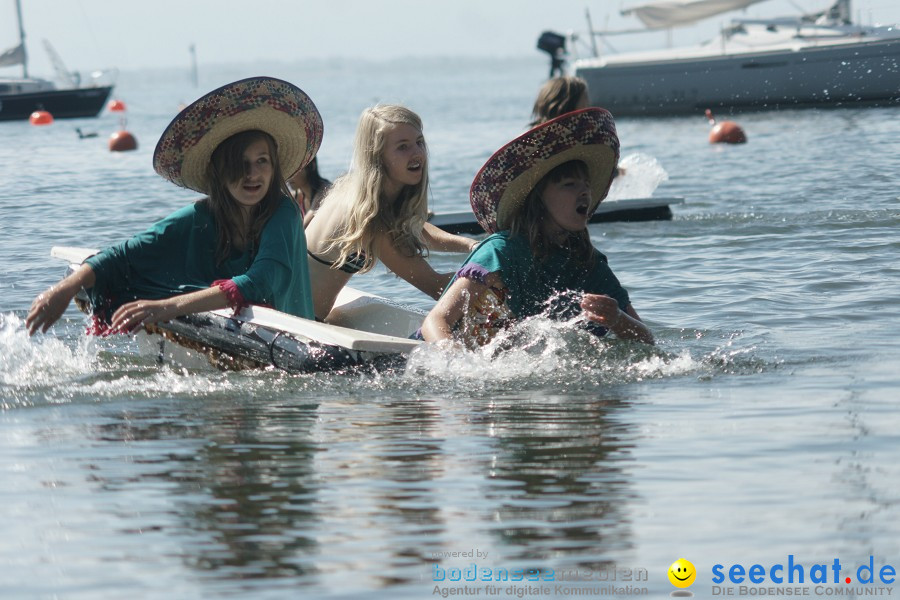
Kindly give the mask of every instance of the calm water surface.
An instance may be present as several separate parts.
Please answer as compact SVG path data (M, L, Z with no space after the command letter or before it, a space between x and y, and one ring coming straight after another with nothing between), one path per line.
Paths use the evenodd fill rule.
M863 563L900 565L900 410L897 406L900 357L900 185L900 112L896 109L785 112L739 116L750 143L735 147L710 147L704 117L618 121L624 156L655 159L669 175L655 195L685 197L672 222L595 224L590 230L658 338L658 348L597 340L562 325L536 320L515 333L514 350L461 356L423 347L404 369L378 374L291 376L276 372L179 371L134 356L131 340L87 339L82 316L73 309L49 334L28 339L21 322L33 296L59 278L64 266L48 257L51 245L101 246L121 239L196 198L157 177L150 166L154 143L181 103L230 80L263 72L295 81L315 99L327 124L319 168L333 178L347 165L358 112L377 101L405 102L423 116L431 152L434 209L464 210L471 177L494 149L523 130L547 65L538 60L487 64L453 61L229 67L209 72L197 90L182 72L123 73L115 94L129 105L127 128L139 139L138 152L112 155L105 142L119 124L114 114L34 128L26 123L0 123L0 453L0 532L0 596L14 598L433 597L435 573L472 567L579 573L589 586L624 569L647 569L648 581L630 582L658 598L670 595L666 568L682 555L698 568L695 596L710 597L714 564L832 563L838 557L850 576ZM354 284L426 309L431 301L381 269ZM521 592L522 583L493 597L573 595L573 582L541 594ZM438 270L454 269L460 256L433 255ZM78 140L74 127L100 132L99 138Z

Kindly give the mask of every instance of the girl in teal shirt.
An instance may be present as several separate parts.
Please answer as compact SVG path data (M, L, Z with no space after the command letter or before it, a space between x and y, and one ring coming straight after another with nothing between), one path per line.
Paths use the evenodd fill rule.
M599 325L604 333L611 330L618 338L653 343L653 336L634 309L629 296L607 264L606 257L592 246L587 228L589 218L607 193L618 162L619 145L611 115L603 109L593 108L568 113L539 126L509 143L492 156L477 175L469 193L475 217L490 235L471 253L425 320L421 332L427 342L455 337L470 346L487 343L497 332L517 320L539 314L570 316L580 311L585 319ZM578 297L573 311L572 296Z
M84 287L90 297L98 332L130 331L142 325L167 320L186 314L228 307L238 309L249 304L263 304L300 317L313 318L305 240L299 208L289 197L285 173L292 174L314 157L322 138L322 120L312 101L297 86L276 79L260 77L238 81L211 92L182 111L162 134L154 154L154 169L175 184L207 194L205 198L170 215L141 234L90 257L76 272L36 297L25 321L30 333L45 331L61 316L76 293Z

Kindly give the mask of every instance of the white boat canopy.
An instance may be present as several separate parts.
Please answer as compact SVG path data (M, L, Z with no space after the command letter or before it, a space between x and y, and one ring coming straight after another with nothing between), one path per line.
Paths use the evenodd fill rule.
M633 15L640 19L648 29L663 29L690 25L696 22L725 12L741 9L765 0L664 0L630 8L622 11L621 15Z

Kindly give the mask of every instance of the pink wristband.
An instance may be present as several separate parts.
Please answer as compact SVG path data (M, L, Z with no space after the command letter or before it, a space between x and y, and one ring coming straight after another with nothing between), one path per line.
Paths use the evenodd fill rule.
M218 286L225 294L229 307L233 309L236 312L249 305L236 285L230 278L226 280L217 280L212 283L211 287Z

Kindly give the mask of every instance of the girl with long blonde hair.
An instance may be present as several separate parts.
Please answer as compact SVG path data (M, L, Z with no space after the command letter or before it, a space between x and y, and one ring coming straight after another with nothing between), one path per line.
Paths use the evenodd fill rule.
M438 298L453 274L436 273L425 259L429 250L452 252L468 252L476 245L473 240L444 232L427 222L428 158L421 119L411 109L398 105L378 105L363 111L357 129L350 172L338 179L307 226L306 235L316 318L325 320L341 290L353 274L369 272L379 259L390 270L433 298Z

